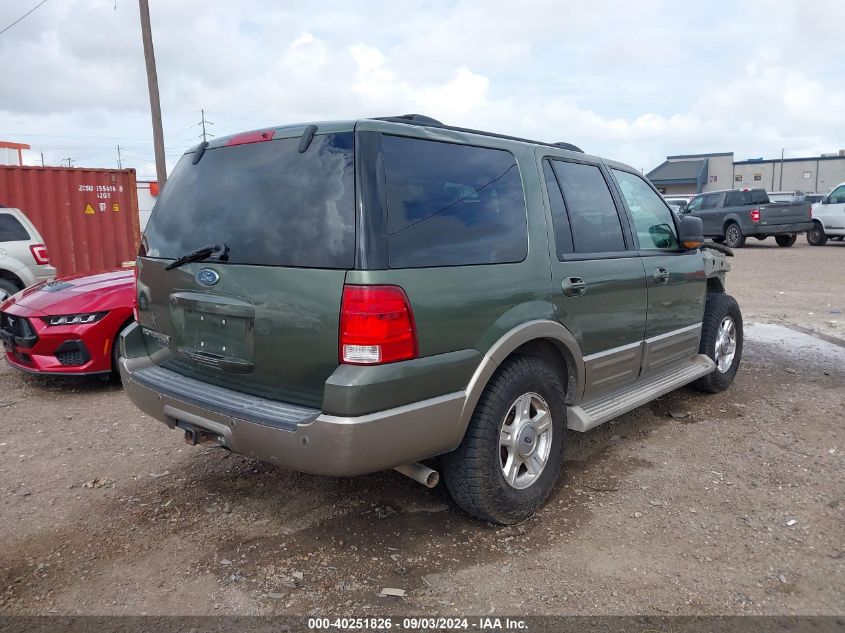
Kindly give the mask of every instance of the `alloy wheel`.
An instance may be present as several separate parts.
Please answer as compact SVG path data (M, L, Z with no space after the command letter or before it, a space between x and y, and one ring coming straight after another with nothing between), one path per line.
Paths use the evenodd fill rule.
M522 395L510 406L503 420L500 433L500 465L503 476L510 486L517 489L524 489L530 486L539 478L547 464L551 453L553 425L549 406L539 394L531 392Z
M718 370L722 373L729 371L735 357L737 345L737 332L735 323L731 317L727 316L722 321L719 327L715 347L715 360Z

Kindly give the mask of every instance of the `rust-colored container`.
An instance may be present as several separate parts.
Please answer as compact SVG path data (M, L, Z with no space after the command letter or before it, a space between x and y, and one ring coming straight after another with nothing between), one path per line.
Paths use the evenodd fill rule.
M51 262L61 276L105 270L120 267L123 262L134 260L137 254L140 236L135 169L116 170L102 169L22 166L0 166L0 205L18 208L30 219L44 238Z

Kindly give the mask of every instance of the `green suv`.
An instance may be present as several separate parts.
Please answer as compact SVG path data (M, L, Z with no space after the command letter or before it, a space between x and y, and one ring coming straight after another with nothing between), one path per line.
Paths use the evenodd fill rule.
M730 386L742 354L742 318L736 302L724 292L728 249L703 243L700 219L675 216L651 184L629 166L584 154L576 146L540 142L448 126L418 114L395 117L286 126L218 139L187 152L177 165L154 210L142 241L137 268L137 324L123 335L121 369L125 390L140 410L184 433L189 444L210 443L293 470L347 477L394 468L430 486L441 478L457 504L475 517L508 525L526 518L542 504L560 477L566 430L586 431L689 382L710 393Z

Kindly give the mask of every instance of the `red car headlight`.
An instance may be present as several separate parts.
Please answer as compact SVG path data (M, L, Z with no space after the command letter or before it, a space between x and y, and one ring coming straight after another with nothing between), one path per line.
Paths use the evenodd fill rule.
M93 323L103 318L108 312L96 312L93 313L65 315L45 317L42 319L46 324L51 326L72 325L88 324Z

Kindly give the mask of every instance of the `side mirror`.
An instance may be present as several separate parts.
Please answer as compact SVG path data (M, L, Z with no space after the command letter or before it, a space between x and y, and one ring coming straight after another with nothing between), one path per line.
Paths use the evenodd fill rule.
M829 200L828 196L824 196L821 200L820 202L824 205L829 204Z
M691 215L686 215L680 218L679 231L679 240L683 248L687 250L694 250L700 247L704 241L703 230L703 223L701 218Z

